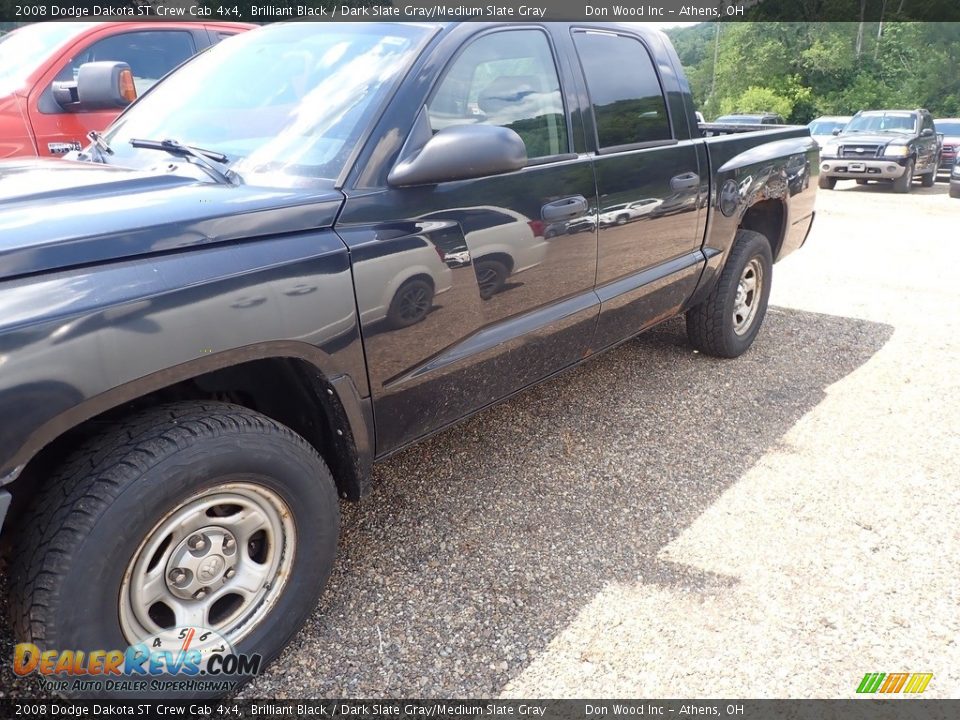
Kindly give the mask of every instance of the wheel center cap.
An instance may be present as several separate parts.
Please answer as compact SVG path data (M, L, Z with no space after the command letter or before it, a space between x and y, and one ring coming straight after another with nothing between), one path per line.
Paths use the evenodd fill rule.
M210 583L219 577L222 573L226 564L224 558L219 555L212 555L203 559L199 564L197 568L197 576L203 583Z

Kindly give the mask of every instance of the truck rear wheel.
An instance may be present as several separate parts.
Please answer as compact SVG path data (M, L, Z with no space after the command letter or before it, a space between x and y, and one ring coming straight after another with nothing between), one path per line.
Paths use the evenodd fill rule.
M929 174L922 175L921 186L927 188L934 187L939 169L940 161L939 157L935 162L933 167Z
M821 174L818 179L818 188L823 189L833 190L837 182L837 177L829 177Z
M902 175L893 181L893 190L895 193L902 194L909 193L912 187L915 166L913 160L909 160Z
M688 336L694 348L716 357L733 358L744 353L752 344L759 330L766 312L772 277L772 256L769 242L765 236L755 231L740 230L718 281L704 301L686 313L686 324Z
M13 626L20 642L33 643L42 650L122 650L139 644L176 652L189 648L207 658L221 646L229 652L261 655L259 670L279 653L310 615L332 569L338 539L339 513L335 484L323 460L307 442L290 429L244 407L214 402L190 402L158 407L129 418L78 450L40 492L17 533L11 574ZM186 689L181 695L193 697L215 696L223 692ZM249 669L230 678L240 683L250 679ZM160 679L195 680L185 675L162 674ZM117 696L98 688L97 697Z

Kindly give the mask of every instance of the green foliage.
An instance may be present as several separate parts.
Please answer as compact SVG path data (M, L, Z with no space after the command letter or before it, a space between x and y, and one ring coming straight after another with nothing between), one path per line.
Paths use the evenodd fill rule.
M788 98L767 87L751 86L735 98L728 98L721 101L720 109L722 114L737 113L753 113L772 112L786 118L791 116L793 108L793 102Z
M888 2L889 12L881 26L878 13L870 13L871 21L862 23L800 22L757 22L721 23L718 36L716 23L708 23L668 31L685 67L697 105L709 119L728 112L778 112L792 122L802 123L822 114L852 114L862 109L926 107L937 116L960 116L960 23L896 22L897 3ZM814 0L802 0L814 8Z

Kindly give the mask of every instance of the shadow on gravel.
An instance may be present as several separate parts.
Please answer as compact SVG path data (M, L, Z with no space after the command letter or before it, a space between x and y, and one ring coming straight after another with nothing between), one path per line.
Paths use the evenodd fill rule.
M658 560L658 554L823 399L827 388L865 364L892 336L892 327L860 320L771 307L756 346L738 361L720 361L694 354L686 343L682 320L676 320L400 454L376 469L373 494L361 503L345 505L340 557L329 587L309 624L277 662L241 694L247 697L462 697L495 695L521 672L603 587L612 582L654 583L717 593L737 581ZM9 629L3 627L0 684L7 695L26 697L36 690L11 676Z

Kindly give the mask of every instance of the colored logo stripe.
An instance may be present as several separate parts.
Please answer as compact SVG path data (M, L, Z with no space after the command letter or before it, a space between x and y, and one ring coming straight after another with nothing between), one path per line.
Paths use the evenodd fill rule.
M933 673L914 673L909 680L905 689L904 690L905 693L920 693L924 692L927 686L933 677Z
M924 692L932 677L933 673L866 673L855 692L862 694L883 693L890 694L894 693L917 694Z
M857 690L857 693L872 693L876 692L885 677L885 673L867 673L864 677L860 685Z

